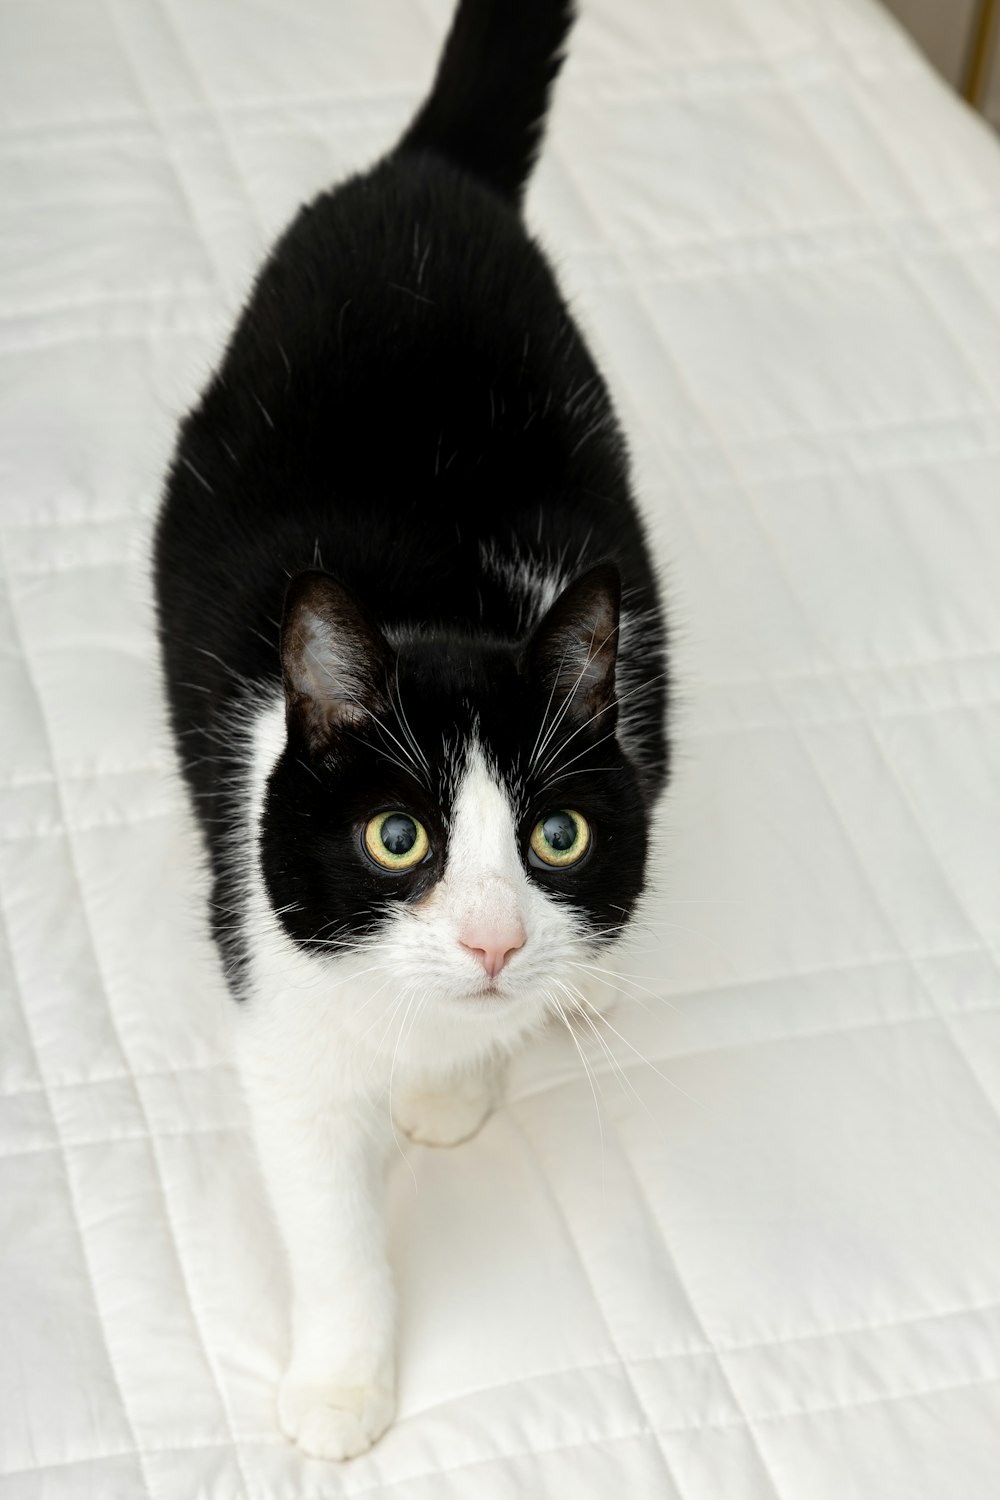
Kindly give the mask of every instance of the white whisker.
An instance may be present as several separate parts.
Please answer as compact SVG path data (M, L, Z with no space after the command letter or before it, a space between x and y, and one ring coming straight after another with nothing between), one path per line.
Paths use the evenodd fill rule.
M587 658L548 733L538 752L539 757L543 754L570 707L581 682L593 662L619 628L617 623L602 642L597 651L593 651L594 639L596 635L596 627L591 637ZM544 774L550 761L546 761L537 771L538 776ZM533 760L530 768L535 771L535 765Z
M411 987L409 998L401 1020L390 1064L388 1086L388 1108L390 1129L397 1151L406 1163L411 1175L415 1193L418 1192L418 1184L412 1164L403 1149L398 1137L392 1112L392 1093L394 1073L399 1047L405 1031L408 1017L418 992ZM417 1002L417 1011L419 1011L423 996Z
M580 969L599 976L607 983L612 979L622 979L645 994L650 998L680 1013L677 1007L672 1005L667 997L650 989L638 981L636 977L626 973L608 969L602 966L590 964L576 960L573 966ZM630 999L638 999L626 990L610 985L612 989Z
M546 991L546 996L565 1026L580 1058L593 1098L601 1146L602 1174L602 1184L604 1183L606 1162L603 1124L595 1080L591 1069L570 1021L560 1003L550 991Z
M538 770L537 775L543 775L561 752L584 730L600 716L642 692L649 691L653 685L668 674L660 673L626 693L615 698L597 710L585 721L577 727Z
M600 1011L584 998L584 1003L593 1014L643 1063L672 1088L695 1104L700 1106L700 1102L673 1080L663 1073L642 1053L617 1030Z

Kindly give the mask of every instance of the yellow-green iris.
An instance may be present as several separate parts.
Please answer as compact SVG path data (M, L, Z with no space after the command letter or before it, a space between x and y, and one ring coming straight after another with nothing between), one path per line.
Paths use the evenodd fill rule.
M403 871L417 866L426 857L429 847L429 839L423 825L410 814L399 810L379 814L369 820L364 828L364 842L367 852L376 863L388 870Z
M581 859L589 847L591 836L589 824L581 814L571 809L564 809L549 814L536 824L530 836L530 847L539 860L547 866L558 868L572 865Z

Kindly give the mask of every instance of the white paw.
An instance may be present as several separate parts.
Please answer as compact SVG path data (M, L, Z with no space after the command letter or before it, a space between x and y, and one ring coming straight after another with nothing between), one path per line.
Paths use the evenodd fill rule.
M278 1395L279 1424L285 1435L295 1441L306 1454L317 1458L340 1461L354 1457L368 1450L386 1430L394 1416L395 1400L391 1388L375 1385L346 1386L299 1379L291 1370L281 1382Z
M393 1114L397 1124L414 1142L437 1146L452 1146L468 1140L477 1133L494 1108L496 1097L494 1090L481 1084L477 1087L460 1087L453 1092L441 1093L416 1090L401 1091L399 1097L393 1100Z

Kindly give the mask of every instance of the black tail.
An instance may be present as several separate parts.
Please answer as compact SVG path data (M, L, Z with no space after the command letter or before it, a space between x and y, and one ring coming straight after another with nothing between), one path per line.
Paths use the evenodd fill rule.
M488 182L503 195L518 204L539 149L550 90L563 62L563 44L574 18L574 0L460 0L430 94L400 142L400 150L432 150Z

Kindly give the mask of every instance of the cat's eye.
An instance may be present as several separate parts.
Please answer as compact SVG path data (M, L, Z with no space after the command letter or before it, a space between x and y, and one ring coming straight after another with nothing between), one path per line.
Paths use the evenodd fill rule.
M366 823L363 835L364 847L371 858L384 869L395 871L407 871L419 865L426 857L430 847L427 833L422 824L410 814L398 809L376 815Z
M589 825L583 815L571 809L561 809L548 814L535 825L529 838L529 847L537 862L552 868L561 868L576 864L586 853L591 843L591 833Z

